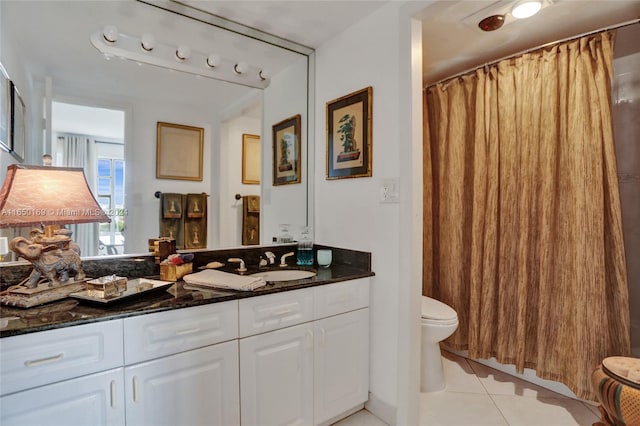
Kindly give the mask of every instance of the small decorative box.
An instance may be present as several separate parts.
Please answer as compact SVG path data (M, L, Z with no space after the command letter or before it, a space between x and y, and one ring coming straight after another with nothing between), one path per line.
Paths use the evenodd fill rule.
M123 277L119 277L114 275L105 276L92 280L87 281L87 291L89 296L94 297L107 299L108 298L119 296L127 290L127 279Z
M180 279L185 275L192 273L192 264L192 262L181 264L180 265L168 264L160 264L160 280L165 281L176 281Z

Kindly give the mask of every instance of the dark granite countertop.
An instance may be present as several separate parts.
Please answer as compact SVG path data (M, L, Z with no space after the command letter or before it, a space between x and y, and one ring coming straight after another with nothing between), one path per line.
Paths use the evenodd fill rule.
M369 268L360 268L352 265L334 264L330 268L315 269L318 275L306 279L291 281L270 283L254 291L214 290L207 289L199 290L184 289L184 281L179 281L171 286L151 291L132 297L105 305L71 298L27 309L4 306L0 309L0 337L5 337L71 326L115 319L194 306L263 295L309 287L337 283L349 280L373 276Z

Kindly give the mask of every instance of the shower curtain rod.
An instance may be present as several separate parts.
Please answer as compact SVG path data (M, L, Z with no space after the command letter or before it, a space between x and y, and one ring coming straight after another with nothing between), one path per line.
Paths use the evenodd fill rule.
M622 28L640 23L640 17L632 20L591 31L561 39L528 49L494 60L485 63L479 66L474 66L474 67L442 79L436 82L425 85L422 89L427 89L438 84L457 78L470 73L478 69L493 65L504 60L512 58L556 44L576 39L610 30Z

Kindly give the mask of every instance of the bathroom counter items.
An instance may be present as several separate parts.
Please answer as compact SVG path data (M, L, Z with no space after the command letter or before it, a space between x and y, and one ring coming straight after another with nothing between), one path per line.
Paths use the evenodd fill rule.
M165 289L150 292L142 297L128 299L119 303L108 305L87 303L73 299L67 299L41 306L28 309L5 307L0 311L0 337L4 337L78 325L163 311L245 298L322 285L332 284L355 279L373 276L370 268L361 268L357 266L335 263L329 268L320 268L314 277L294 281L270 283L253 291L238 291L222 289L184 289L185 283L180 281Z

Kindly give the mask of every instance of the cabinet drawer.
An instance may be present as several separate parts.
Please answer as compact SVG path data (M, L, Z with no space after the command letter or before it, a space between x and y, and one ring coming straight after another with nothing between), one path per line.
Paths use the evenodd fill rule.
M113 320L17 336L8 337L1 339L2 353L0 363L2 395L100 371L123 366L122 320Z
M313 288L307 288L240 300L239 309L239 332L241 338L302 323L313 320Z
M127 318L124 320L125 364L128 365L225 341L237 338L238 334L238 301L228 301L200 306Z
M314 319L322 318L366 307L369 305L369 278L362 278L354 280L314 287Z

